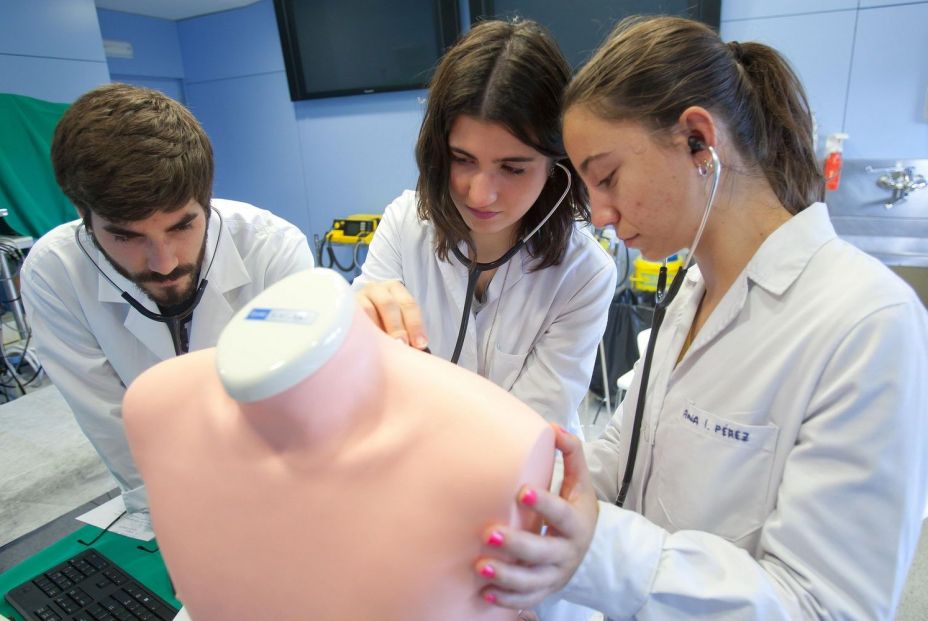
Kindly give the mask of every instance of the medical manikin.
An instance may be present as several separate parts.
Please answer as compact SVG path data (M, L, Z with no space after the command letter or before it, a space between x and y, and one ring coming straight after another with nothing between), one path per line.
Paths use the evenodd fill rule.
M481 585L474 569L484 529L499 521L537 529L514 503L520 484L548 485L553 461L553 431L543 419L505 391L477 375L395 341L377 329L357 307L347 283L331 270L315 269L290 276L259 295L230 321L215 347L162 362L139 377L128 390L123 408L131 449L146 484L157 538L178 594L193 621L240 619L345 619L477 621L515 619L515 612L487 604L477 593Z

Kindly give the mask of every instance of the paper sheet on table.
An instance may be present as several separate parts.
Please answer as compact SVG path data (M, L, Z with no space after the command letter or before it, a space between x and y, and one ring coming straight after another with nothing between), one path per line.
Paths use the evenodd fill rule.
M108 531L143 541L149 541L155 537L152 527L150 515L147 511L124 515L114 524L110 527ZM126 510L122 496L118 496L78 517L76 519L91 525L104 529Z

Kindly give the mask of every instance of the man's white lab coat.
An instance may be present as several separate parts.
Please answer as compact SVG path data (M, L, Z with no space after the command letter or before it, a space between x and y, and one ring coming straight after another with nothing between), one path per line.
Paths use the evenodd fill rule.
M116 272L94 244L79 220L60 225L41 238L30 251L21 273L22 295L40 362L75 414L76 420L116 479L130 512L147 506L141 479L133 462L124 432L121 404L126 387L143 371L176 354L166 324L148 319L135 310L120 296L124 290L157 314L159 308L138 287ZM213 261L206 278L208 282L200 302L194 312L189 329L191 351L214 346L222 329L237 310L268 286L290 274L313 266L313 258L304 234L293 225L267 211L240 202L214 199L211 206L222 215L222 232L217 243L221 222L211 211L203 269ZM81 243L106 276L100 273L74 240L78 227ZM123 291L117 290L107 277Z

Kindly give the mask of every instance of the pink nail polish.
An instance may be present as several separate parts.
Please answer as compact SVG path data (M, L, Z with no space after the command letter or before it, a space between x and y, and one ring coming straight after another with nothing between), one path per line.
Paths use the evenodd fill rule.
M491 578L495 577L496 573L492 565L486 564L481 568L480 573L483 577Z
M560 426L558 426L558 428L561 432L565 434L569 434L569 433L564 427Z
M522 503L528 506L534 506L537 501L537 493L532 489L527 489L522 495L521 499L520 499Z
M491 546L498 547L502 545L504 539L502 534L498 531L494 530L488 538L486 543Z
M497 599L495 595L492 593L486 593L483 595L483 599L487 602L491 604L492 604L496 603Z

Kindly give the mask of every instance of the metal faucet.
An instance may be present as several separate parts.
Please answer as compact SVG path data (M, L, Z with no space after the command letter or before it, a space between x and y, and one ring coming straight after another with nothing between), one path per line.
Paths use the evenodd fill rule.
M890 209L897 204L904 201L912 191L925 188L928 184L923 175L915 175L915 166L902 167L900 162L894 168L874 168L868 165L865 169L869 173L886 172L877 179L876 183L879 187L893 191L888 202L884 203L885 209Z

